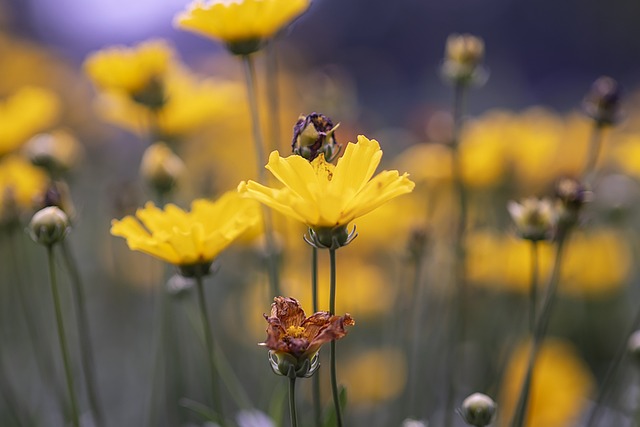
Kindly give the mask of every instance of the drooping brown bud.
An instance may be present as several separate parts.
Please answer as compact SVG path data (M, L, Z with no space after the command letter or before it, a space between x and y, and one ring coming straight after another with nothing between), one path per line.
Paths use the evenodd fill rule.
M599 126L603 126L612 125L618 122L620 118L620 104L621 92L619 84L611 77L604 76L597 79L592 85L583 102L583 109L587 115L593 119Z

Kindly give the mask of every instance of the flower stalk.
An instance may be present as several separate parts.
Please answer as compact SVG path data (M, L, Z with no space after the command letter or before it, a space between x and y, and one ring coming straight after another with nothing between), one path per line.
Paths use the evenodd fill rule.
M539 248L538 241L532 240L530 243L531 267L531 275L529 293L530 306L529 309L529 329L532 337L535 329L535 324L537 300L538 274L539 266L538 268L539 260Z
M61 245L62 253L65 264L71 278L71 282L73 291L76 311L78 318L77 322L78 335L80 342L80 354L89 403L94 416L94 421L97 427L100 427L103 423L103 416L100 407L98 394L95 377L95 367L90 335L88 318L86 310L84 290L76 261L66 240L62 240Z
M252 129L258 174L258 181L265 184L266 176L263 164L265 158L264 145L260 128L260 119L257 98L255 65L252 57L249 53L248 55L242 55L242 59L247 89L248 99L252 120ZM263 206L262 211L263 223L266 246L267 264L269 280L272 295L280 295L279 274L277 262L277 256L273 231L273 223L270 210Z
M295 388L296 376L294 375L291 377L289 377L289 403L290 411L291 427L298 427L298 422L296 409L295 392Z
M330 345L330 368L331 372L330 374L331 380L332 394L336 416L337 427L343 427L342 414L338 390L336 362L336 343L334 339ZM330 257L330 305L329 312L331 315L335 315L336 283L336 249L330 247L329 251Z
M321 393L320 388L320 380L319 375L314 375L312 381L312 395L314 415L315 425L317 427L322 427L322 422ZM318 249L314 246L312 246L312 264L311 269L312 273L312 307L314 313L319 311L318 300Z
M201 273L197 273L195 277L197 288L198 300L201 319L207 352L207 358L210 365L210 383L212 396L213 406L220 422L224 423L224 419L223 410L217 377L218 373L218 370L214 353L213 335L210 324L208 314L206 301L204 291L203 278Z
M63 361L67 388L70 400L72 421L74 427L80 427L78 405L74 387L69 355L60 300L58 290L55 269L55 265L53 249L53 244L49 244L47 247L48 265L49 269L50 283L54 306L59 343Z

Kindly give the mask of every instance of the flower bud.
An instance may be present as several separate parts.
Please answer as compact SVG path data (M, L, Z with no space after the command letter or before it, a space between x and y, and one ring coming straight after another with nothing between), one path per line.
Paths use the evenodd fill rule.
M70 133L64 130L57 130L52 132L39 134L31 138L24 146L24 151L31 163L47 170L50 174L55 176L66 173L76 165L82 153L81 146L76 138Z
M442 68L442 72L445 78L452 82L460 84L475 83L481 84L486 76L486 72L481 65L484 57L484 43L481 38L468 34L451 34L447 39L445 51L445 59Z
M592 85L583 102L583 111L596 122L598 126L612 125L619 121L620 117L620 100L621 94L620 87L615 79L604 76L597 79Z
M417 261L421 259L425 251L429 238L429 233L425 228L417 227L410 231L409 240L407 246L408 253L412 260Z
M335 159L339 152L341 147L337 142L335 138L335 131L340 124L334 126L330 118L318 113L313 113L307 116L300 116L294 127L294 132L292 142L292 153L299 155L310 161L314 159L321 153L323 153L326 161L330 162Z
M584 204L592 200L592 193L585 188L579 181L568 178L560 180L556 186L556 191L558 218L558 224L564 227L573 226L578 222L580 212Z
M36 242L46 246L50 246L63 240L69 229L69 221L67 215L57 207L51 206L40 210L34 214L29 225L28 230L32 239Z
M158 192L163 194L169 192L183 173L185 168L183 161L163 142L156 142L148 147L144 152L140 168L140 174L148 184Z
M51 206L55 206L61 209L67 216L70 222L74 222L76 215L76 210L71 195L69 187L64 181L52 181L44 193L36 201L36 207L40 209Z
M495 415L497 407L496 403L487 395L480 393L474 393L464 400L461 407L458 411L466 423L472 426L479 427L483 427L489 425L492 421Z
M526 198L520 203L510 201L507 206L509 212L516 226L517 232L522 239L534 241L545 240L550 238L556 222L556 213L552 203L549 199Z

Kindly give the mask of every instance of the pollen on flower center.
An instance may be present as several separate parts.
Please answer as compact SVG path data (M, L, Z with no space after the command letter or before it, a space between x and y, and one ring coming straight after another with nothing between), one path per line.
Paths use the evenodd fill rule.
M301 326L297 326L291 325L293 326L288 327L286 331L286 336L293 338L300 338L304 337L305 328Z

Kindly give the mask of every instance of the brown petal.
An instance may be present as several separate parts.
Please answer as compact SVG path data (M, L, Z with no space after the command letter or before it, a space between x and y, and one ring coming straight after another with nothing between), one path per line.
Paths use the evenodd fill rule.
M301 326L305 328L305 336L309 341L313 341L320 332L324 328L329 325L332 316L327 312L317 312L309 317L303 321Z
M311 353L317 351L320 347L324 343L339 339L345 336L348 333L344 326L351 326L355 324L355 322L348 313L343 316L332 316L329 320L329 324L325 326L310 344L307 353Z
M266 329L267 335L265 342L260 344L274 350L285 350L286 346L282 341L282 337L284 336L286 332L282 326L279 318L273 317L267 317L266 315L264 316L268 323L268 325Z
M300 326L305 318L305 314L300 304L296 299L288 297L279 297L275 297L271 307L271 313L270 318L279 318L285 331L291 326Z

